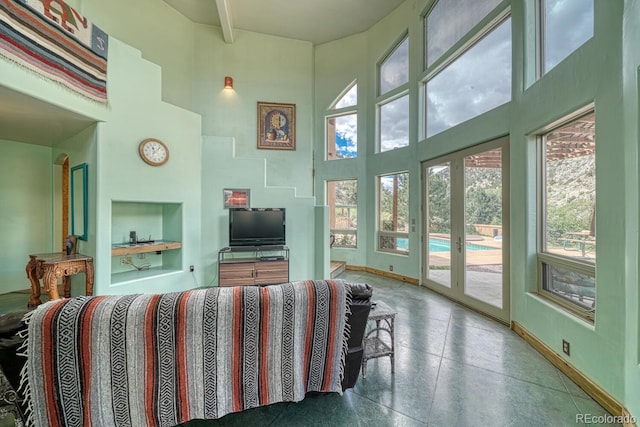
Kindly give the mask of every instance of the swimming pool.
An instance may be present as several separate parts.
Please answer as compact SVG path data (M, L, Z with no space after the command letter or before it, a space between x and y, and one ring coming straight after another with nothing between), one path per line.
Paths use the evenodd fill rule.
M450 241L445 239L429 238L429 252L449 252L451 248L450 245ZM496 249L491 247L479 245L467 242L466 245L466 251L482 251ZM408 239L404 238L397 238L397 248L400 249L408 250Z
M429 238L429 252L449 252L451 248L449 240L433 238ZM494 249L494 248L486 246L479 245L467 242L465 247L466 251L482 251Z

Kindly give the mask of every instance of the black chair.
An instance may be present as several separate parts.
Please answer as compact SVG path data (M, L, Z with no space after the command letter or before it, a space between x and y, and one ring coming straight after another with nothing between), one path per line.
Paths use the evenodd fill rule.
M23 397L17 393L20 386L20 373L26 361L26 357L16 355L24 340L19 334L22 330L26 329L26 325L22 320L26 312L16 312L0 315L0 367L2 371L0 374L0 408L12 414L16 420L20 419L24 423L26 420L24 414L26 407Z
M363 340L369 315L371 308L371 298L373 289L370 285L363 283L348 283L351 288L351 312L347 318L347 322L350 328L350 336L348 340L348 348L345 363L345 368L342 386L343 391L347 389L355 386L360 373L364 351Z

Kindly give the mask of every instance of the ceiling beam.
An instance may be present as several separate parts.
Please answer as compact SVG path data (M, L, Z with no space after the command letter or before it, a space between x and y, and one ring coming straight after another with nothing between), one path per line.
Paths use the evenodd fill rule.
M228 4L228 0L216 0L216 4L221 25L224 41L229 44L233 43L234 36L232 19L231 14L230 8Z

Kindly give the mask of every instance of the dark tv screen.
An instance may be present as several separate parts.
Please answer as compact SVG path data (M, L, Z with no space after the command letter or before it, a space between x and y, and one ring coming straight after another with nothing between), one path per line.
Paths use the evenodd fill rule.
M286 245L285 230L285 209L265 208L231 208L229 211L229 246L250 246L273 245Z

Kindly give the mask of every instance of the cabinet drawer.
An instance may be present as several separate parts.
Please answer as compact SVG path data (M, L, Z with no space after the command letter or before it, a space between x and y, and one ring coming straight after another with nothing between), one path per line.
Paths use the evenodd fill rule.
M271 262L260 262L255 264L255 284L267 284L286 283L289 279L288 271L289 265L287 261L275 261Z
M254 284L254 263L235 263L223 264L225 263L219 265L219 282L220 286L229 286L252 285Z

